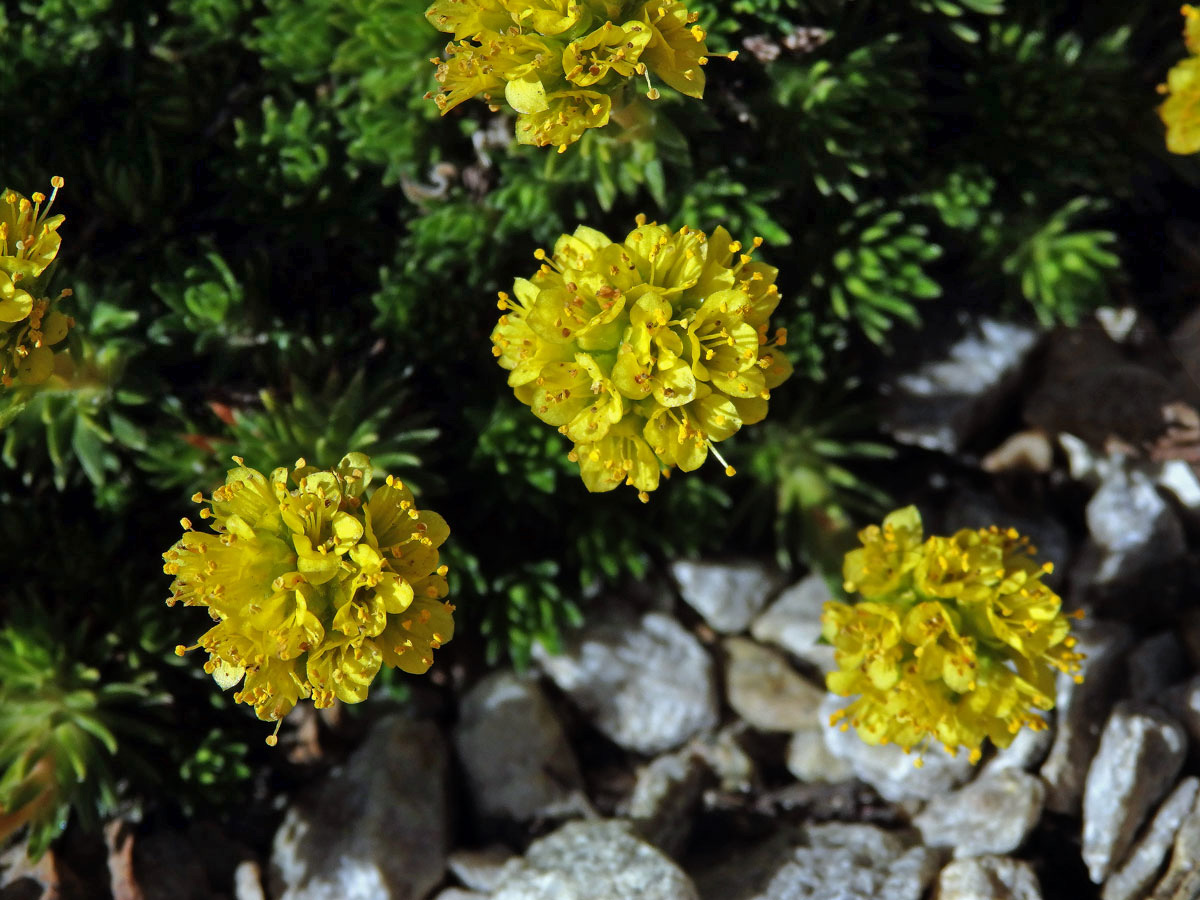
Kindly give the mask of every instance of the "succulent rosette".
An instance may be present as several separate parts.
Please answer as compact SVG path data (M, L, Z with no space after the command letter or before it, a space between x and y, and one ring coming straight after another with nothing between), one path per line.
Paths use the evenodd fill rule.
M936 740L951 753L965 746L973 763L980 758L985 738L1004 748L1024 726L1041 731L1047 726L1039 711L1053 709L1057 672L1079 676L1080 660L1059 596L1040 580L1053 569L1050 563L1036 564L1029 542L1012 529L961 530L952 536L923 538L920 514L911 505L858 533L862 546L847 553L844 564L845 590L861 595L859 603L827 602L823 614L823 638L833 645L838 669L827 675L827 687L836 695L858 697L832 718L856 729L867 744L895 743L907 752Z
M502 102L518 114L516 133L519 143L558 147L561 152L590 128L606 126L632 78L646 78L648 99L660 96L650 81L653 76L685 95L701 98L706 84L702 67L708 62L705 31L694 23L699 16L675 0L643 0L621 3L578 0L437 0L425 14L431 24L454 37L445 47L445 58L434 59L439 90L431 95L443 114L476 95L498 109Z
M645 495L658 487L661 472L677 467L688 472L701 466L710 452L721 458L714 445L766 416L770 391L789 377L792 367L780 348L787 337L781 328L770 334L769 319L779 301L774 268L757 262L721 227L708 236L687 226L675 231L638 216L638 226L619 244L585 225L557 240L552 255L534 254L544 263L531 279L516 279L512 295L501 292L499 306L504 312L492 334L493 350L517 398L574 442L570 458L577 463L588 491L608 491L625 482Z
M317 708L330 707L336 698L352 704L366 699L370 684L384 665L420 675L433 663L433 651L453 638L453 605L443 601L448 589L438 550L450 531L438 513L416 509L412 492L392 476L368 495L373 473L369 457L351 452L333 470L318 470L299 459L294 469L276 468L269 477L238 462L209 500L198 494L192 499L205 505L200 518L211 520L212 532L197 531L184 519L185 535L164 554L164 572L174 576L168 605L205 606L215 623L193 647L176 647L177 654L200 648L210 655L204 667L223 689L243 684L233 699L252 706L259 719L278 722L302 699L311 699Z

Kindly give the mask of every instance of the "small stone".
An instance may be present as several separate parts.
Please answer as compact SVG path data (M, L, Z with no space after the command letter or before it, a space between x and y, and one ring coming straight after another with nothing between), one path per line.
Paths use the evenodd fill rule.
M636 783L628 804L627 815L640 835L649 843L675 857L685 846L691 831L694 813L699 804L706 768L697 754L684 750L658 758L638 771Z
M790 732L817 724L819 706L827 693L797 673L782 654L746 638L732 636L724 641L726 656L726 692L728 701L733 710L753 727L763 731Z
M1165 691L1188 673L1188 663L1186 653L1182 643L1173 632L1165 631L1147 638L1138 643L1129 654L1127 663L1129 694L1132 699L1154 702L1160 699Z
M1028 862L999 856L981 856L956 860L947 865L940 873L934 900L1042 900L1040 885L1035 872Z
M1158 492L1151 478L1143 470L1127 466L1114 469L1092 497L1086 508L1086 518L1091 538L1104 553L1093 579L1093 584L1103 584L1127 577L1150 566L1174 559L1184 551L1185 543L1182 526L1174 511Z
M515 857L507 847L495 845L484 849L457 849L448 856L448 867L455 877L471 890L487 893L494 891L500 886L500 874L505 864Z
M26 843L17 843L0 853L0 897L11 900L84 900L104 891L97 891L98 886L93 884L92 891L65 866L53 847L47 849L36 862L28 857ZM112 859L110 855L110 873L114 895L120 900L143 896L139 884L134 880L122 881L111 867ZM104 829L109 832L112 826L124 827L126 823L115 821ZM128 846L132 851L132 840Z
M726 563L680 561L672 565L672 572L685 602L700 614L708 625L720 634L736 634L744 631L765 606L769 598L779 589L779 576L760 562L754 561Z
M486 893L465 889L458 887L449 887L439 892L432 900L491 900L491 895Z
M664 854L634 835L628 823L612 820L573 821L531 844L524 857L510 862L502 872L502 885L491 900L670 900L699 900L694 886L686 874Z
M1127 700L1115 708L1105 727L1097 753L1088 772L1083 803L1084 823L1082 856L1093 882L1099 884L1121 863L1147 813L1169 788L1183 763L1187 748L1186 734L1181 726L1156 707Z
M984 765L981 775L993 774L1003 769L1015 769L1030 771L1040 765L1046 757L1052 745L1055 732L1054 713L1046 713L1047 728L1036 730L1026 727L1021 729L1008 747L997 749L994 756Z
M788 747L786 765L790 773L802 782L813 783L819 782L834 783L846 781L854 777L854 771L845 759L832 753L826 744L822 728L818 724L799 730L793 734Z
M817 643L822 634L821 617L824 604L833 599L826 581L814 573L783 591L770 607L751 624L751 634L758 641L777 645L798 658L816 667L819 672L826 673L836 668L831 645Z
M447 748L435 724L390 715L376 722L368 738L340 770L335 768L324 781L290 806L275 837L271 861L272 895L283 900L423 900L444 878L448 837L446 801Z
M696 735L714 728L718 718L712 661L701 643L673 619L660 613L646 613L639 620L618 615L592 623L565 640L562 654L551 654L538 643L534 644L534 658L559 688L580 708L601 732L626 750L651 755L674 749Z
M566 818L588 809L581 774L572 749L554 712L536 681L505 671L496 671L480 681L462 698L459 721L452 737L467 778L473 803L483 817L524 822L536 819Z
M1174 841L1171 859L1166 873L1156 886L1150 900L1196 900L1200 895L1200 795L1194 801L1191 809L1180 826Z
M742 741L747 729L745 723L736 722L724 727L716 733L694 743L695 752L704 762L717 779L721 790L728 793L744 793L750 791L758 781L758 774L755 762L742 745Z
M821 712L823 735L828 749L832 755L846 761L858 778L870 785L885 799L897 804L911 800L925 801L951 790L969 779L976 772L964 751L950 757L939 744L931 745L923 756L923 764L919 769L915 764L916 754L906 754L897 745L870 745L864 742L853 729L828 725L829 716L850 702L847 698L828 695L823 702Z
M1123 865L1105 881L1101 896L1103 900L1140 900L1151 886L1161 870L1182 823L1192 809L1200 787L1200 781L1193 776L1182 780L1161 805L1146 830L1130 852Z
M899 378L895 386L888 386L892 397L884 407L883 428L899 442L951 454L957 453L984 424L994 420L996 410L1014 385L1015 377L1039 336L1035 329L983 318L977 327L948 349L948 358L923 365L917 372Z
M1123 676L1125 651L1132 642L1132 632L1129 626L1118 623L1083 620L1071 629L1078 640L1077 650L1085 655L1081 671L1083 681L1077 684L1072 676L1060 673L1056 681L1056 725L1053 745L1039 773L1047 786L1046 807L1053 812L1078 816L1088 767L1099 741L1100 731L1111 708L1119 677Z
M1200 675L1196 675L1170 692L1169 696L1172 701L1168 704L1168 709L1179 717L1187 730L1193 742L1200 746Z
M244 860L236 866L234 877L234 888L236 900L265 900L265 895L262 884L262 875L261 868L257 862L252 860Z
M993 854L1007 854L1016 850L1036 826L1041 816L1045 790L1040 778L1009 767L981 777L957 791L932 798L926 807L914 820L928 846L952 847L956 858Z
M753 900L919 900L937 873L939 861L936 853L915 843L911 838L869 825L833 823L809 826L804 829L805 846L794 848L762 892L753 896Z

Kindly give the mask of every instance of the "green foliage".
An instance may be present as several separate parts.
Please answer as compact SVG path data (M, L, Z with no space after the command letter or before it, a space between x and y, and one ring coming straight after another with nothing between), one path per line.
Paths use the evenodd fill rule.
M995 180L976 164L950 172L943 184L923 195L923 199L937 211L943 223L950 229L969 230L976 228L984 221L986 212L992 201L996 186Z
M428 414L420 410L403 379L372 380L362 368L346 379L333 372L315 390L295 376L285 396L266 390L259 392L257 404L232 407L214 402L211 406L216 428L202 430L177 407L173 408L180 431L159 433L145 447L139 462L157 485L184 493L209 489L223 482L230 456L242 456L248 465L266 471L302 458L317 467L332 467L351 447L370 456L377 470L400 477L417 493L433 480L420 469L419 450L437 438L437 428L427 426Z
M60 491L85 479L94 489L98 505L109 507L121 505L130 482L127 466L129 454L146 448L146 433L136 422L131 410L148 402L147 395L122 386L124 374L137 344L129 332L138 322L137 314L96 298L95 292L84 283L75 291L74 308L85 310L69 337L70 352L56 357L56 372L48 381L27 392L0 396L0 404L17 405L14 418L3 430L0 458L7 467L20 473L22 483L32 486L48 467L55 487ZM14 416L13 405L7 415Z
M1105 206L1088 197L1079 197L1069 202L1029 235L1003 263L1004 272L1019 279L1021 293L1032 306L1040 322L1048 326L1058 322L1076 324L1083 315L1107 301L1109 280L1120 265L1120 258L1112 251L1117 239L1113 231L1098 229L1070 231L1074 219L1101 211Z
M1136 87L1129 47L1131 29L1120 28L1090 41L1071 31L1055 37L1048 29L1023 27L1017 23L993 22L989 29L980 63L963 74L975 117L991 126L979 132L976 152L1004 176L1036 177L1037 181L1061 191L1129 195L1132 174L1147 158L1132 151L1138 146L1158 138L1149 120L1153 105ZM997 141L996 133L1021 136L1021 141Z
M930 15L940 15L948 17L952 20L949 25L952 32L962 40L969 42L979 41L979 31L961 19L966 13L975 13L981 15L1000 15L1005 11L1004 0L912 0L913 8Z
M926 273L926 265L942 256L942 248L930 240L926 226L909 221L902 210L885 210L880 201L859 206L850 219L838 227L841 245L832 255L831 266L819 270L812 276L812 284L841 319L853 319L871 341L880 345L897 317L916 325L920 317L913 303L940 297L942 288Z
M895 450L871 438L872 412L852 397L852 383L824 397L813 390L788 419L765 422L761 440L748 452L747 471L758 483L742 513L748 517L757 516L764 502L772 503L776 554L781 566L787 567L802 563L837 581L840 576L842 556L853 543L856 523L876 517L891 504L890 498L855 470L856 462L892 459Z
M79 661L83 633L54 633L46 621L35 620L23 626L9 625L0 634L0 843L25 826L30 856L39 857L62 829L72 811L91 827L115 808L122 769L117 759L121 736L145 735L147 727L138 710L152 701L147 674L128 682L104 680L100 671Z
M102 763L123 774L136 741L114 723L175 718L162 740L162 788L140 798L187 807L244 802L245 782L270 760L254 728L193 662L173 657L178 621L162 616L164 534L187 510L185 495L219 485L234 453L265 471L302 457L322 466L355 449L422 490L422 503L444 515L459 636L439 654L485 652L526 664L536 641L552 648L600 596L683 555L776 552L784 565L829 570L848 534L887 504L874 480L889 471L868 398L848 372L871 384L885 349L927 320L1002 310L1010 299L1044 323L1076 321L1124 277L1161 310L1182 309L1190 264L1167 240L1200 177L1193 159L1164 160L1154 87L1180 52L1177 7L1022 0L703 0L695 3L713 50L704 102L664 98L628 109L560 155L512 144L512 119L473 101L441 117L427 93L446 38L424 22L425 0L170 0L166 3L24 0L0 6L1 183L30 189L63 174L61 281L77 291L65 306L77 320L61 370L37 391L0 392L0 612L36 605L54 616L40 631L15 622L0 648L0 685L44 671L46 689L93 699L66 711L102 725L88 733L87 780L72 789L82 811L106 804ZM582 222L617 237L640 211L659 221L766 239L758 256L779 268L780 308L797 376L772 393L770 415L728 441L734 479L712 464L663 484L650 503L583 490L565 440L517 403L488 350L497 293L538 267L533 254ZM104 684L141 686L149 674L172 704L150 710L149 695L103 695ZM31 757L4 788L28 790Z
M798 151L812 180L823 195L837 193L852 203L859 201L862 181L888 174L890 164L914 150L921 94L914 68L914 55L921 50L918 44L903 41L900 34L890 34L871 44L853 49L842 59L823 57L815 61L779 62L773 68L773 99L785 110L780 139ZM877 135L887 135L886 141L876 140Z
M248 187L273 192L281 197L285 208L295 207L305 202L321 202L327 200L331 192L330 185L320 182L330 166L331 154L329 146L333 125L304 100L296 100L289 113L282 112L274 98L267 96L262 101L262 122L253 122L240 118L235 121L236 136L235 145L248 156L247 164L242 170L242 176ZM254 181L264 170L272 175L265 183L254 185Z

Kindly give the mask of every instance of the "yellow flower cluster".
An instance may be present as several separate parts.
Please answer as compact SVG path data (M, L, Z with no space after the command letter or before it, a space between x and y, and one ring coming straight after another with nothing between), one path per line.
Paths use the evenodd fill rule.
M437 0L425 14L432 25L455 38L445 47L445 59L434 58L440 90L433 96L443 115L466 100L479 95L497 110L501 96L518 115L516 130L518 142L540 146L554 145L562 152L588 129L606 125L631 77L654 75L679 92L699 99L706 83L702 67L708 59L704 30L694 23L698 17L677 0L494 0ZM659 92L650 86L647 97L656 100Z
M412 493L391 475L367 497L372 470L368 456L350 452L334 470L319 470L298 460L295 469L277 468L268 476L239 463L208 501L198 494L192 499L207 504L200 517L212 520L213 533L194 531L188 518L181 521L187 533L164 554L164 572L175 576L168 605L206 606L215 623L192 648L176 647L177 654L200 647L211 656L204 667L224 690L245 680L234 700L251 705L260 719L279 722L301 698L311 698L317 708L330 706L336 698L352 704L366 698L370 684L383 664L419 674L430 668L433 651L453 637L453 606L441 600L447 593L446 566L440 566L438 549L450 531L437 513L415 509Z
M637 488L643 500L658 486L661 469L696 470L715 444L766 416L770 390L788 378L792 366L778 348L786 338L781 328L768 339L768 320L779 301L774 268L756 261L721 227L711 237L685 226L676 232L638 216L637 227L620 244L584 225L558 239L550 258L541 249L534 255L544 263L531 279L516 279L512 296L501 292L499 306L505 313L492 333L493 351L518 399L575 443L569 458L578 463L588 491L609 491L624 482Z
M960 745L969 749L971 762L978 762L985 737L1004 748L1023 725L1039 731L1047 725L1036 711L1053 709L1056 671L1079 676L1080 659L1058 596L1040 580L1053 567L1033 562L1033 547L1012 529L962 530L950 537L923 538L919 512L912 506L888 514L881 527L872 525L858 534L863 546L848 553L844 562L845 589L864 598L852 606L835 600L824 605L823 636L834 648L838 670L827 675L827 686L835 695L859 697L833 717L834 724L844 718L869 745L895 743L907 751L938 740L952 755Z
M73 321L60 311L51 309L52 301L42 295L42 277L56 257L62 242L57 230L64 220L63 215L48 215L63 178L56 176L51 179L52 192L48 202L44 194L36 191L29 199L10 189L0 192L0 386L35 385L49 379L54 367L54 351L50 348L62 341ZM70 296L69 290L59 296Z
M1168 98L1159 108L1160 117L1167 128L1166 140L1168 151L1178 154L1189 154L1200 152L1200 10L1186 4L1180 9L1185 18L1184 40L1190 55L1169 70L1166 84L1159 86L1159 92L1169 94Z

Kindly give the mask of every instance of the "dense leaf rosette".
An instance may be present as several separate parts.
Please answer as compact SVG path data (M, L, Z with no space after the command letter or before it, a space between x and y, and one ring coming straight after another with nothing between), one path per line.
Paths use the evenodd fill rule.
M711 235L685 227L676 232L638 216L638 226L619 244L585 225L558 239L551 257L538 250L543 265L531 279L516 279L512 296L502 292L499 304L504 313L492 334L493 351L518 399L575 443L571 454L589 491L608 491L625 482L644 494L657 488L661 470L677 467L688 472L700 467L716 443L765 418L770 392L791 374L791 365L780 349L785 337L782 328L769 338L769 318L779 301L774 268L754 261L722 227Z
M0 386L35 385L47 381L54 369L54 351L50 348L62 341L72 323L69 317L53 308L54 300L43 296L43 276L57 255L62 241L57 230L66 217L60 215L50 216L48 212L64 179L56 176L52 180L52 192L48 202L44 194L35 191L30 199L10 189L0 191Z
M453 606L447 602L446 566L440 566L438 549L450 532L440 515L415 508L412 493L391 475L367 497L372 470L368 457L351 452L332 471L320 471L299 459L294 469L276 468L269 477L239 462L208 501L198 494L192 499L209 505L200 515L212 521L213 534L194 530L184 518L185 536L164 554L164 572L175 576L168 604L207 606L215 623L196 644L211 656L204 667L224 690L245 680L234 700L252 705L260 720L279 721L302 699L311 698L318 708L330 706L335 698L350 703L363 701L378 670L385 665L420 674L431 666L433 651L453 637Z
M684 95L701 98L706 81L701 67L707 62L706 33L695 23L697 15L675 0L635 0L623 3L578 0L436 0L425 16L439 30L454 35L445 48L445 59L435 59L440 90L433 97L443 114L476 95L498 108L502 99L518 115L516 134L520 143L565 148L589 128L604 127L631 78L655 76ZM651 86L646 96L655 100L659 93Z
M859 697L834 716L835 722L845 719L868 744L895 743L907 751L938 740L951 754L963 745L977 762L985 737L1000 747L1008 746L1023 725L1039 731L1047 726L1036 710L1053 709L1056 672L1078 675L1080 659L1058 596L1040 580L1052 567L1033 562L1033 548L1012 529L962 530L950 537L923 538L919 512L911 506L889 514L881 526L871 526L859 533L862 546L846 554L844 565L845 589L863 596L858 603L827 602L823 614L823 637L834 646L838 669L827 676L827 686L834 694Z

